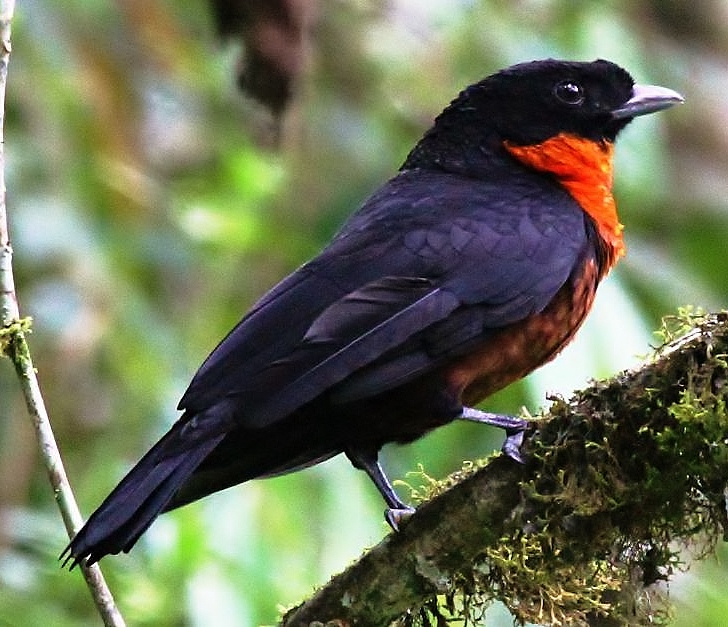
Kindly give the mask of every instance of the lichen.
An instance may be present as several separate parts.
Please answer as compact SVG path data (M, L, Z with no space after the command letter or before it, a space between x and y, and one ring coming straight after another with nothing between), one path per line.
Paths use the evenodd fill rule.
M19 336L27 333L31 331L32 321L32 317L26 317L15 320L4 326L0 327L0 354L10 356L10 348Z
M423 464L418 464L417 470L408 472L405 480L398 479L393 482L395 486L404 487L409 491L409 498L412 503L419 504L428 501L444 492L487 465L491 458L498 454L478 460L463 462L461 469L452 473L443 479L437 479L426 472Z

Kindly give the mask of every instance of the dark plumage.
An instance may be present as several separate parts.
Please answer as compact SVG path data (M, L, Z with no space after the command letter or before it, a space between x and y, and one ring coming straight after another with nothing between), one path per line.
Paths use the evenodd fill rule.
M604 208L566 179L590 181L596 167L611 177L611 142L631 117L672 105L680 96L661 88L636 88L629 74L610 62L578 63L543 61L514 66L469 87L443 112L408 157L400 172L363 204L324 251L268 292L206 359L181 400L182 417L122 481L70 543L67 559L96 561L107 554L128 551L158 514L246 480L296 470L344 452L373 478L396 517L407 510L393 492L376 460L378 451L385 442L410 442L436 427L460 417L498 424L510 433L509 452L516 458L519 420L482 413L466 408L550 359L572 337L590 307L597 284L620 254L613 239L622 236L604 237ZM609 184L597 194L609 210ZM597 154L597 165L581 158L582 151Z

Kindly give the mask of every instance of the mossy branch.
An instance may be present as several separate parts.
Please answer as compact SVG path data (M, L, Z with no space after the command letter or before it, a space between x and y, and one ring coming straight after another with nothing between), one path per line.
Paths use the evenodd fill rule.
M523 446L528 460L523 466L501 456L479 468L467 469L449 481L454 484L421 505L399 534L392 534L281 620L281 626L323 625L442 625L455 616L477 617L491 600L503 601L518 621L542 624L631 625L668 624L671 611L657 584L667 580L680 565L679 548L691 548L696 559L708 554L728 529L725 495L728 479L727 398L728 314L706 316L683 315L669 320L662 331L667 342L639 369L626 372L576 393L571 400L555 399L549 412L532 423Z

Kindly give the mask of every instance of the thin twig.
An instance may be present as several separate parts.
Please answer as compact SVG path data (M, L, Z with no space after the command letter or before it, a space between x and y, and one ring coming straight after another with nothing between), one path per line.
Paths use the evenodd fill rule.
M83 521L65 472L46 409L26 339L29 322L28 318L21 321L12 268L12 248L9 236L6 201L4 138L4 121L6 78L11 49L11 23L14 11L14 0L0 0L0 312L2 327L0 331L0 347L12 361L21 383L22 390L52 487L68 533L71 538L81 525ZM88 567L82 563L82 571L104 624L109 627L122 627L125 623L115 604L98 564Z

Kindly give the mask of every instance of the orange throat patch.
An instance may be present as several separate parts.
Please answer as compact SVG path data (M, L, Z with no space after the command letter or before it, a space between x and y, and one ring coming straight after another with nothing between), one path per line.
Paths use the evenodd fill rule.
M563 133L535 145L519 146L504 141L504 148L522 163L537 170L551 173L594 221L598 232L605 245L607 256L606 273L626 251L622 235L623 226L619 221L615 202L612 194L613 172L613 144L609 142L598 142Z

